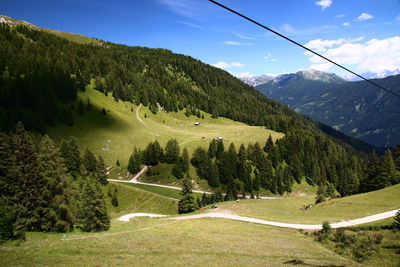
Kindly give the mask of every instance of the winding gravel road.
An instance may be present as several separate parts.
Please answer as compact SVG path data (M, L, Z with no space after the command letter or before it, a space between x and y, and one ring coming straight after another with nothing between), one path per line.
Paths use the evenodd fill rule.
M286 223L270 221L259 219L247 217L240 216L226 213L205 213L185 216L173 217L169 217L168 215L164 215L144 213L134 213L128 214L117 219L123 221L129 221L130 218L143 216L150 217L164 217L168 216L168 219L177 220L199 219L202 218L218 218L234 220L267 225L282 227L287 228L300 229L315 230L322 229L322 224L302 224ZM395 216L398 210L394 210L369 216L357 219L349 220L330 224L332 228L337 228L353 226L376 221L388 218Z

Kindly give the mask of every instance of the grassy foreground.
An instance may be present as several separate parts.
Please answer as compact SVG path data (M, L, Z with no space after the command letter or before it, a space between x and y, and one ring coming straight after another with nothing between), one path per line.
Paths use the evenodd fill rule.
M400 184L388 188L368 193L355 195L347 197L331 200L317 205L305 211L301 210L304 205L315 204L315 196L293 197L285 197L281 199L273 200L245 200L238 202L231 202L221 205L221 209L230 211L238 215L274 221L293 223L313 223L318 224L324 221L337 222L344 220L355 219L371 215L378 213L396 209L400 209Z
M232 221L203 219L190 221L177 221L162 219L136 219L128 223L122 224L110 232L97 234L82 234L78 233L67 236L68 240L62 240L62 234L53 235L33 233L27 235L27 241L20 244L13 242L8 243L0 247L0 256L3 262L3 266L288 266L287 261L300 260L312 266L358 266L358 264L342 257L326 249L318 243L294 230L269 227L253 224Z
M74 126L58 125L47 130L50 136L57 139L75 136L82 150L89 148L97 155L102 154L107 164L114 164L118 158L125 167L135 145L143 149L151 141L158 140L163 147L169 139L176 138L180 144L181 148L187 147L190 152L198 146L208 147L210 141L216 137L222 136L226 143L234 142L238 149L240 143L260 142L263 146L270 134L274 140L283 137L283 133L278 133L259 126L251 126L224 118L213 119L210 114L201 112L205 119L200 119L194 116L186 117L183 111L175 113L159 112L155 115L150 112L148 108L143 106L139 107L129 102L115 102L112 96L106 96L88 86L86 92L79 92L79 97L86 106L88 97L93 107L92 111L87 111L82 115L74 114ZM101 113L102 107L107 111L107 116ZM195 126L194 122L200 122L200 126Z

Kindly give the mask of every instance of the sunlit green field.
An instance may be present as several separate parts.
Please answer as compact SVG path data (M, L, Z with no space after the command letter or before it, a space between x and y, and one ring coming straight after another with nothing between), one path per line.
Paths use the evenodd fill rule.
M304 205L315 204L315 197L310 195L301 197L285 197L275 200L243 200L239 202L229 202L220 206L221 209L232 212L239 215L274 221L294 223L313 223L318 224L324 221L335 222L339 222L342 220L356 219L383 212L396 209L400 209L400 184L377 191L331 200L317 205L307 210L301 210Z
M274 139L280 138L284 135L258 126L250 126L224 118L212 119L210 114L202 113L205 119L200 119L194 116L186 117L183 111L175 113L158 112L155 116L147 107L141 106L140 107L128 102L115 102L111 96L107 97L103 94L89 87L85 92L80 92L79 97L86 106L88 97L93 106L93 110L82 115L74 114L74 126L59 125L48 130L49 135L57 139L73 136L77 138L82 150L88 148L96 154L101 154L108 165L114 164L118 158L122 165L126 165L129 157L135 147L143 148L151 141L158 140L162 146L171 138L176 138L180 144L181 148L188 147L189 153L199 146L208 147L210 141L216 137L223 137L227 147L230 142L234 142L238 149L241 143L247 144L258 141L262 146L271 134ZM103 106L107 111L107 116L100 113ZM197 127L194 122L201 122Z
M127 223L121 223L107 233L91 234L75 233L67 236L67 240L62 240L62 234L46 234L36 233L28 234L26 242L21 243L11 242L0 247L0 256L3 262L2 266L287 266L286 262L294 260L300 260L313 266L342 265L357 266L357 264L332 252L295 230L276 228L253 224L232 221L204 219L189 221L178 221L162 219L137 219Z

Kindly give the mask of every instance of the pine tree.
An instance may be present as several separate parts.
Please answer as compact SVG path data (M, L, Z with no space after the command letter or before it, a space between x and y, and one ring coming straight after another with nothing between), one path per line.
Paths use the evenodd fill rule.
M15 168L13 168L12 172L13 177L18 177L17 187L15 189L15 198L19 201L16 203L17 207L16 230L41 231L41 210L46 208L48 204L43 199L43 187L45 180L38 169L39 163L37 153L31 138L26 132L22 124L23 123L18 123L13 138L13 142L15 161Z
M184 175L181 164L179 162L175 164L174 164L172 169L171 171L174 176L178 179L182 179Z
M176 139L170 139L167 143L165 147L165 152L164 154L165 158L165 162L169 164L172 164L177 162L179 158L180 154L180 150L179 145Z
M378 189L393 185L393 184L397 184L399 182L398 177L398 175L394 161L390 150L387 150L384 155L380 158L378 170L378 174L376 178L376 182Z
M398 210L395 217L394 216L393 228L397 230L400 230L400 210Z
M135 146L134 152L131 155L128 162L128 170L131 174L135 174L140 171L140 154L136 148Z
M83 159L83 164L86 170L86 171L91 172L96 172L98 164L97 160L94 154L88 149L86 149L85 152Z
M190 165L189 158L189 154L187 149L185 148L184 148L181 155L180 159L182 166L182 171L186 173L187 172L189 171L189 163Z
M326 188L324 183L322 182L320 182L317 192L316 200L316 204L324 202L326 199L326 191L325 187Z
M8 202L16 202L15 195L17 187L17 179L12 175L12 171L14 167L15 161L12 148L10 142L9 137L4 133L0 131L0 195L0 199L2 198Z
M45 183L41 185L44 192L42 200L43 202L47 203L46 207L42 207L40 220L41 222L41 230L47 232L51 231L60 232L67 232L73 229L74 218L70 208L71 204L70 193L69 194L71 180L66 171L63 160L60 156L57 148L53 142L48 136L44 136L41 141L39 147L38 159L39 161L39 170L45 181Z
M264 147L264 152L265 152L269 154L270 154L273 148L274 148L274 144L272 138L271 134L270 136L269 134L269 138L268 138Z
M99 183L103 185L107 185L108 184L107 177L107 171L103 157L100 154L98 157L98 163L96 171L97 171L97 175Z
M60 150L61 156L68 171L69 172L75 177L80 171L81 160L80 156L79 147L76 138L72 138L69 140L62 140L60 147Z
M110 225L110 219L107 213L107 210L103 193L97 181L91 177L86 177L83 187L83 198L81 207L81 227L83 231L88 232L104 231L109 229Z
M392 154L392 156L395 164L398 171L400 171L400 143L393 149Z
M216 153L217 145L215 140L212 140L209 145L208 152L208 156L213 159L214 157L215 159Z
M112 192L112 196L111 200L112 206L117 207L119 206L118 196L117 189L115 186L113 193Z
M225 151L224 144L222 140L221 140L217 142L216 150L216 154L215 155L218 160L222 160L220 159L222 158Z
M192 188L190 178L187 174L183 181L183 186L182 191L181 193L182 197L178 204L178 213L180 214L192 212L196 210L197 208L194 199L192 195Z

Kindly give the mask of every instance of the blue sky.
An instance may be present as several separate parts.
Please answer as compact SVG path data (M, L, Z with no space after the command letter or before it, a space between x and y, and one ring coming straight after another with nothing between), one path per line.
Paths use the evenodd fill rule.
M178 53L189 55L211 65L217 66L238 75L282 74L310 68L337 73L343 76L345 72L322 61L290 43L214 5L206 0L116 0L112 1L94 0L73 0L65 1L37 0L33 1L4 0L0 1L0 14L27 21L43 27L81 34L123 44L166 48ZM400 68L400 0L234 0L219 0L222 4L227 5L236 10L339 62L360 73L373 72L393 71Z

